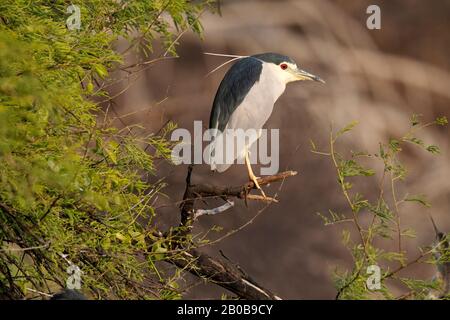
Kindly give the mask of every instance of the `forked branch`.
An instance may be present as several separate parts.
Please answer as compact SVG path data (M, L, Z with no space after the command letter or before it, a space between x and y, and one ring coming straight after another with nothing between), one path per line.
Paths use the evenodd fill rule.
M281 299L269 290L264 288L255 281L236 264L228 260L215 258L205 254L196 249L190 249L180 254L172 256L168 261L201 278L205 278L214 283L227 289L235 294L242 299L256 299L260 300L275 299ZM249 192L257 187L251 181L243 185L237 186L221 186L206 184L191 184L193 166L189 166L186 181L186 187L182 202L180 206L181 216L180 228L178 234L180 241L178 245L183 246L183 241L188 241L186 236L190 234L194 223L199 217L205 214L214 214L225 211L235 204L228 199L233 198L248 200L260 200L265 201L264 197L260 197L253 195L249 195ZM196 201L205 198L210 198L212 197L218 197L223 199L227 203L217 208L206 210L195 208ZM289 177L295 176L298 173L294 171L286 171L275 175L259 178L258 182L260 186L268 185L271 183L282 181ZM276 198L271 200L275 202Z

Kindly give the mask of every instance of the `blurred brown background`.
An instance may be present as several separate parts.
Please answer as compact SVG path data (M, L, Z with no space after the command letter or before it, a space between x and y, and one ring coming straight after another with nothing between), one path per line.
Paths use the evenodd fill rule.
M142 124L147 128L141 133L156 132L168 119L192 131L194 120L202 120L206 127L215 92L228 66L205 78L207 73L224 62L226 58L206 56L203 52L248 55L271 51L291 56L303 68L325 79L328 84L306 83L292 83L280 98L266 128L280 128L280 170L290 169L299 171L299 175L286 181L279 192L277 184L265 189L269 195L278 192L280 203L271 205L249 226L205 250L218 257L220 249L263 285L283 298L298 299L332 299L335 295L331 274L336 267L351 268L351 257L341 243L341 225L325 227L316 212L326 213L330 209L349 215L349 211L337 184L335 173L329 159L310 152L310 138L320 148L326 148L331 120L335 127L341 127L353 120L358 120L361 124L338 145L343 150L363 150L374 153L378 151L378 142L406 133L412 113L422 114L424 121L431 121L438 115L450 116L450 66L449 57L450 1L389 0L383 1L280 0L266 1L242 1L222 0L221 16L205 13L202 18L205 31L203 40L186 32L181 39L178 59L160 62L151 68L122 95L116 98L116 112L121 115L134 113L122 119L126 124ZM450 231L449 128L432 128L421 133L420 137L430 144L438 144L443 152L436 157L413 146L404 150L402 158L408 167L409 176L405 184L399 186L399 195L425 193L433 205L429 210L410 204L401 206L401 220L404 228L411 227L417 231L417 238L404 241L410 257L418 255L418 246L433 242L434 232L425 210L432 214L439 228L446 232ZM178 224L179 212L175 203L183 197L186 166L172 166L160 163L157 179L164 177L168 185L158 202L161 228ZM206 231L214 225L221 225L226 232L237 228L253 217L264 205L252 203L247 209L241 202L235 208L222 214L200 219L196 232ZM245 166L235 166L222 174L211 174L205 165L195 167L194 182L237 185L247 181ZM220 298L223 288L199 283L198 278L188 277L188 282L182 286L193 285L185 298ZM366 7L375 3L381 7L381 30L367 30L366 25ZM409 268L403 274L426 279L434 274L433 266L420 265ZM373 198L377 191L376 179L365 179L358 184L359 190ZM395 248L395 241L383 241L378 244L385 249ZM405 288L393 285L399 295ZM362 214L363 223L370 217ZM120 91L128 84L115 88Z

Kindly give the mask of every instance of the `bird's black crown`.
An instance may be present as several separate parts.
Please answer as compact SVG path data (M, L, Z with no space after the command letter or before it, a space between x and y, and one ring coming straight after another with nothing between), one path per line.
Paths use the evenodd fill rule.
M277 65L283 62L289 62L295 64L295 63L290 57L276 53L260 53L262 54L257 54L250 57L256 58L265 62L277 64Z

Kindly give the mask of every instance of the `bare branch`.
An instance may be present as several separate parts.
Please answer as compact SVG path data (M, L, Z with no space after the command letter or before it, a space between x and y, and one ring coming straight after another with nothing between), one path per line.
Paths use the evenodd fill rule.
M206 278L210 281L229 290L234 293L240 298L252 300L280 300L281 298L277 296L257 283L239 267L225 260L214 258L197 250L191 250L185 253L183 258L177 257L171 260L175 265L188 271L192 274L202 278Z
M207 184L202 184L196 185L191 182L193 166L192 164L188 169L186 180L186 189L180 206L181 216L180 228L175 237L179 237L176 246L182 247L190 244L187 238L197 218L203 215L224 212L230 208L235 204L229 198L260 200L272 202L279 202L274 198L264 199L264 197L248 194L252 189L256 189L255 184L251 181L243 185L237 186L219 186ZM196 249L189 249L179 254L170 255L167 261L201 278L205 278L214 283L227 289L236 294L239 298L264 300L271 299L281 299L266 288L261 286L246 273L236 264L228 260L218 259L202 253ZM195 209L195 205L196 201L207 197L218 197L223 199L227 202L219 207L207 210L203 209ZM283 181L288 177L296 176L297 172L293 171L286 171L275 175L264 177L257 180L260 186L268 185L274 182Z
M196 219L201 216L206 215L214 215L225 211L234 206L234 202L232 201L228 201L227 199L227 202L221 206L220 206L216 208L206 210L204 209L197 209L194 213L194 219Z

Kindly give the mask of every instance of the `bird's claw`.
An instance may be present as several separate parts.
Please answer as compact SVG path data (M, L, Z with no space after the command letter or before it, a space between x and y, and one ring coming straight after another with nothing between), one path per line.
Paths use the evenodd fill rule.
M260 186L257 180L259 178L253 175L250 175L250 181L252 181L254 185L260 192L264 199L267 199L267 197L264 192L262 188Z

